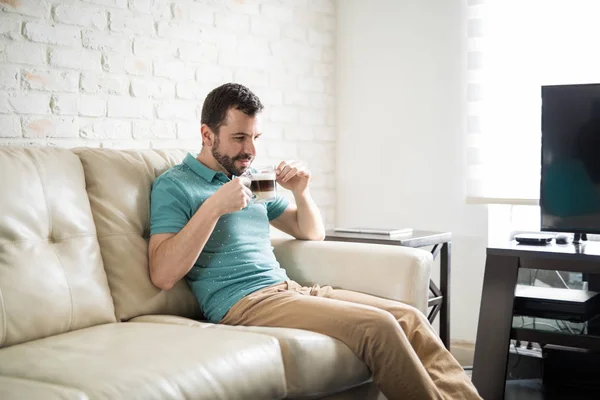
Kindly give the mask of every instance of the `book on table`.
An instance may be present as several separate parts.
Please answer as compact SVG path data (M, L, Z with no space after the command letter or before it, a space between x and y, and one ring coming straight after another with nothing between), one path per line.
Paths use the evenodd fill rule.
M334 228L334 231L338 232L347 233L355 233L374 234L392 236L404 235L408 235L412 234L413 230L412 228L383 228L361 227L341 227L339 228Z

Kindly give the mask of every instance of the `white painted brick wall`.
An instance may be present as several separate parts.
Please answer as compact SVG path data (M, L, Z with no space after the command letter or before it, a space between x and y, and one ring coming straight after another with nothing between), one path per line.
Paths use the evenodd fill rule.
M202 2L197 3L183 2L174 2L172 5L173 19L176 21L184 21L182 20L192 21L203 26L212 26L214 19L214 13L209 4L206 4Z
M175 83L165 79L153 79L133 78L132 76L130 93L133 97L142 97L151 98L159 100L172 99L175 95ZM161 104L157 102L157 107Z
M15 92L8 94L8 104L16 114L50 114L50 93L20 92Z
M132 137L131 120L121 120L113 118L109 119L105 118L79 118L80 122L80 134L82 138L91 139L131 139Z
M14 138L21 137L22 135L20 121L19 117L15 115L0 115L0 129L2 133L2 138Z
M78 92L78 82L79 74L74 71L66 71L34 69L21 69L21 88L27 90L39 90L51 92L57 91L62 92Z
M103 9L96 7L90 7L86 5L69 4L65 5L58 5L53 8L53 16L55 21L61 23L86 27L91 27L102 30L106 28L107 24L107 13Z
M8 100L9 99L9 95L8 93L4 91L0 91L0 114L9 114L14 112L14 111Z
M57 47L48 49L48 57L49 63L52 67L68 69L83 70L101 72L102 68L101 59L102 54L97 51L82 49L70 49Z
M80 94L78 100L78 113L80 116L97 117L106 116L106 100L101 96Z
M28 22L24 23L23 33L24 37L34 42L38 42L57 45L62 45L72 47L76 47L80 46L81 40L80 31L78 28L69 26L54 26L50 25L51 21L47 23L40 23Z
M86 30L81 32L82 43L83 47L95 50L99 50L109 52L114 52L122 54L127 54L130 48L130 39L125 35L121 36L109 34L100 31Z
M5 52L6 60L10 63L15 64L44 65L46 58L46 49L45 45L41 44L26 42L17 42L15 43L7 43L5 47Z
M45 19L49 17L50 3L46 0L42 0L40 1L5 1L0 4L0 11L8 13L14 13L19 15L35 17L42 19Z
M46 116L25 116L22 119L23 137L30 138L42 139L46 137L78 137L78 120L74 117Z
M187 148L195 152L200 149L199 124L202 101L211 89L225 82L238 82L248 86L259 96L266 107L257 163L278 163L283 159L302 158L314 172L313 193L330 227L335 213L335 154L335 0L68 0L20 0L0 2L0 146L83 146L113 148Z
M62 115L78 115L78 108L79 94L54 94L51 99L50 103L50 107L53 114Z
M80 82L79 80L80 90L79 88L80 93L103 93L125 95L129 92L129 78L125 75L107 74L82 72L80 76Z
M0 89L17 89L19 82L19 70L17 67L9 65L0 65Z
M137 15L127 11L111 11L109 14L109 26L111 31L133 34L137 34L145 36L152 36L154 33L154 21L151 15Z
M131 118L147 120L151 120L153 116L153 104L151 100L133 98L122 96L111 96L108 100L108 111L107 116L114 118Z

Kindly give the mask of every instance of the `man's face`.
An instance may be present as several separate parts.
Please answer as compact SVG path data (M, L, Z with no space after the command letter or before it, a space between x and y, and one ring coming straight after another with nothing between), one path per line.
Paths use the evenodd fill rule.
M261 136L260 123L260 114L251 117L236 109L232 108L228 110L226 120L221 126L218 134L215 135L214 143L212 147L212 155L228 174L239 176L243 174L250 166L256 155L255 141Z

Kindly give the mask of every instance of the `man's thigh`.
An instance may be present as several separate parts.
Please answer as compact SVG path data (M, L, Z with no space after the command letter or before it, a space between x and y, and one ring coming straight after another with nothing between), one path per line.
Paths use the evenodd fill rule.
M290 289L283 291L270 291L248 296L237 303L227 314L221 323L231 325L264 326L303 329L328 335L344 341L355 334L355 330L383 319L391 318L390 314L379 308L364 304L343 301L330 298L304 295Z
M323 286L315 285L311 287L302 286L292 280L288 285L288 290L290 290L304 295L327 298L331 299L374 307L392 313L397 319L405 314L412 314L417 312L424 317L424 315L411 305L397 301L386 299L372 295L358 292L340 289L334 289L330 286Z

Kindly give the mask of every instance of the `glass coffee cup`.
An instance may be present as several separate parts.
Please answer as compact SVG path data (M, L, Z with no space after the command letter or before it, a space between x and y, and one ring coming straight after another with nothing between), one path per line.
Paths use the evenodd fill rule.
M250 167L242 176L250 180L249 187L253 194L252 199L256 203L262 203L274 200L277 196L276 171L275 167L272 165L266 165L262 166Z

